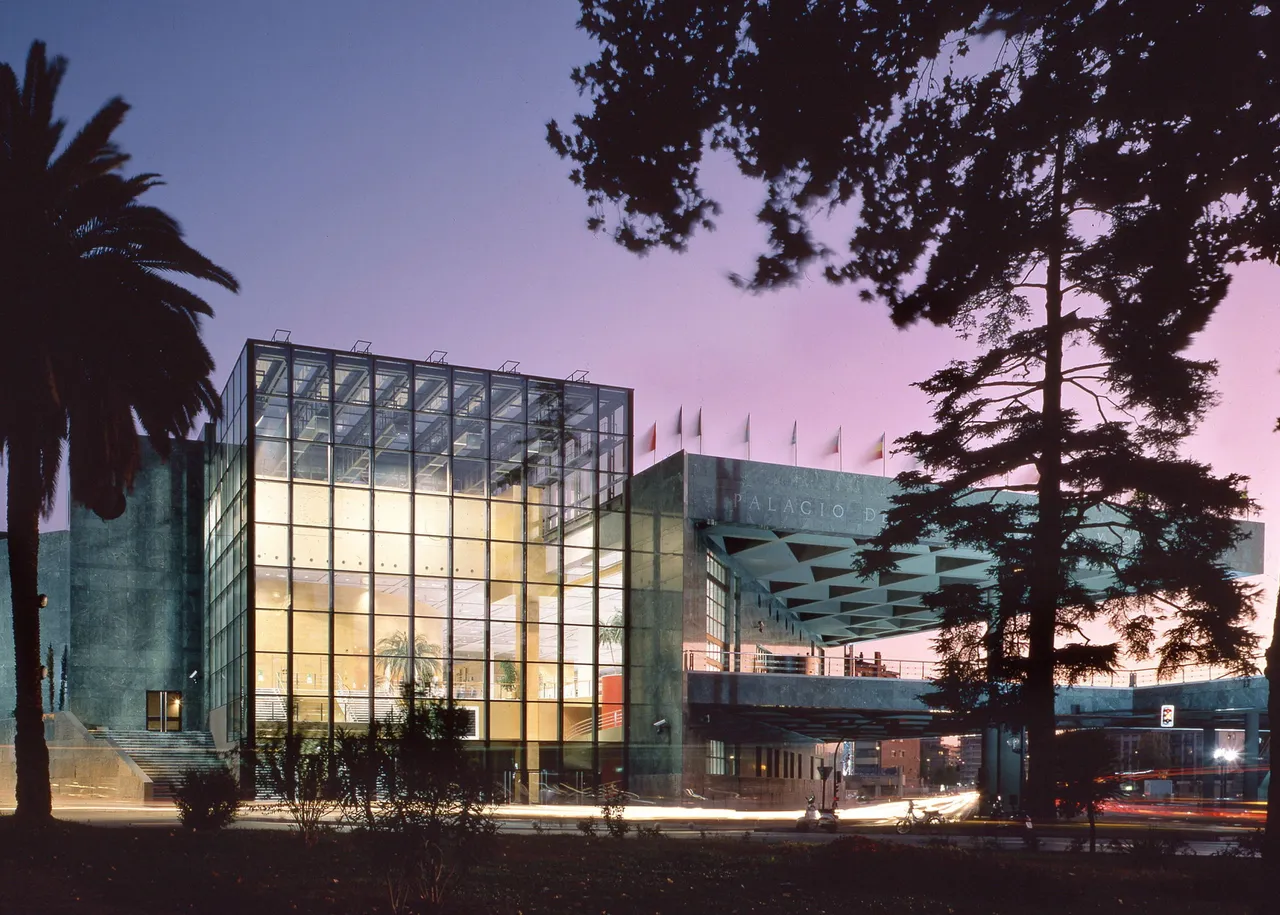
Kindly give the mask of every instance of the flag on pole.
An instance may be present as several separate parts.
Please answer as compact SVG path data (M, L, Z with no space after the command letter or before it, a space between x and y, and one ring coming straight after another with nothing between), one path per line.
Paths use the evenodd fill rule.
M798 440L797 436L798 428L798 421L793 421L793 428L791 438L791 442L793 453L793 465L798 466Z
M748 412L745 428L745 436L744 440L747 448L747 459L750 459L751 426L750 423L750 415Z
M657 440L657 423L655 422L651 428L648 436L646 436L646 443L644 449L644 453L651 452L656 452Z
M693 434L699 439L699 453L702 454L702 439L703 435L702 424L702 408L699 408L696 419Z
M837 429L837 435L835 439L834 453L838 456L838 466L841 471L843 463L842 442L842 426Z
M876 460L881 460L885 459L885 434L883 433L872 447L868 451L865 457L864 463L869 463Z
M683 407L681 406L678 413L676 428L676 434L682 436L683 434Z
M798 421L793 421L793 427L790 444L793 446L797 446L797 441Z

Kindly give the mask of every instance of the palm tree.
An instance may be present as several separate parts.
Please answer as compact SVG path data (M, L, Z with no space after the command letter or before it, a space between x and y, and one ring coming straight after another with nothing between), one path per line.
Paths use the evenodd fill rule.
M52 817L47 751L41 722L38 571L39 518L52 510L64 446L68 448L72 498L107 520L121 515L140 460L139 424L160 456L168 456L171 438L186 436L202 411L218 417L221 404L210 377L214 363L200 336L199 320L213 313L204 300L166 277L176 275L208 280L234 292L236 279L183 242L180 226L164 212L137 200L160 181L155 174L121 175L128 158L110 139L129 108L121 98L110 99L60 151L65 122L53 117L54 100L67 65L64 58L47 59L43 42L32 44L21 84L10 66L0 63L0 455L7 459L8 491L7 519L15 649L17 817L35 825Z
M402 631L396 631L378 641L375 653L378 668L387 683L402 682L408 679L410 671L409 635ZM436 659L440 654L440 647L428 642L427 637L419 635L414 641L412 668L415 682L420 685L429 684L431 680L442 668Z

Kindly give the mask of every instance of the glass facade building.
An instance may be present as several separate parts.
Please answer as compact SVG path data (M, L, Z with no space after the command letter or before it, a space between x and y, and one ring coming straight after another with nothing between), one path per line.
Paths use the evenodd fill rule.
M321 738L363 729L392 712L405 684L469 710L472 736L515 795L562 783L591 783L598 773L621 772L625 703L629 480L632 464L631 390L263 341L249 341L226 386L223 418L208 431L206 546L210 707L225 717L226 739L248 745L291 731Z

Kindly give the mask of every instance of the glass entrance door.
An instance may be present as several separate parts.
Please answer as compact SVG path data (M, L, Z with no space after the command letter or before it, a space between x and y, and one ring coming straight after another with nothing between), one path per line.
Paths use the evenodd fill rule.
M146 729L150 731L164 731L175 732L181 730L181 693L176 691L147 691L146 696Z

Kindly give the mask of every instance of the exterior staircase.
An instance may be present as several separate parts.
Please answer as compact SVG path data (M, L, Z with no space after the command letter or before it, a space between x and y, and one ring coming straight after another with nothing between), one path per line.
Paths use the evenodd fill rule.
M105 738L127 754L153 782L153 800L171 800L185 772L190 769L206 770L227 766L216 750L210 733L198 731L164 732L157 731L105 729L97 732L99 739Z

